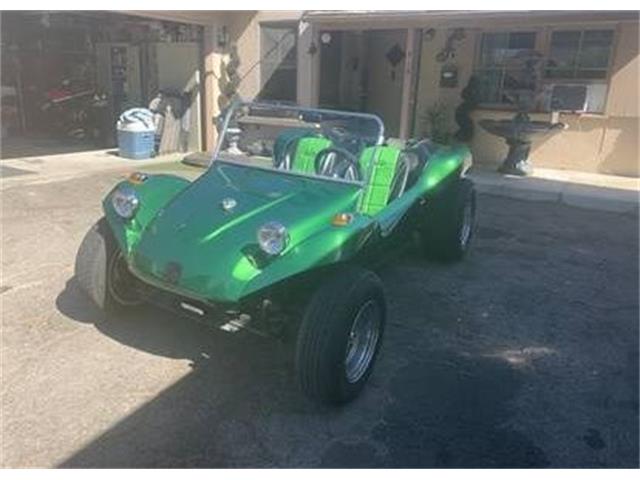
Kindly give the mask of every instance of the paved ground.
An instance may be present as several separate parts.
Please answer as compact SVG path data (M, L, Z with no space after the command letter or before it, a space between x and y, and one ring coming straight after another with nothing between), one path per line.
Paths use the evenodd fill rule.
M358 401L341 409L320 408L302 398L291 384L288 348L248 334L211 333L203 327L154 310L118 318L104 318L78 291L71 266L82 235L100 213L99 201L118 176L113 172L45 183L6 184L2 196L2 466L37 466L394 467L623 467L638 467L638 216L584 210L556 203L530 202L485 195L480 197L477 242L472 256L462 264L447 268L406 257L381 272L390 300L390 320L381 357L369 387Z
M37 144L25 144L26 140L21 139L17 144L6 146L3 139L0 154L0 173L3 189L19 185L39 185L47 183L65 181L107 172L113 173L127 169L131 171L137 169L142 165L146 167L171 162L175 163L180 161L184 154L173 153L146 160L134 160L121 158L117 154L117 150L110 149L77 151L82 146L77 144L66 145L59 142L44 142L53 153L47 154L43 153L44 147ZM21 156L17 152L21 150L29 156Z

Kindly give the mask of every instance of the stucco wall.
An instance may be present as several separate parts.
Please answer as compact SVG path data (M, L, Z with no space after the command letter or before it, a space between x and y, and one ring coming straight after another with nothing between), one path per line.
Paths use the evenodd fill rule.
M290 22L295 23L300 19L302 11L236 11L234 12L217 12L215 16L211 16L206 19L207 25L204 31L203 46L203 64L205 92L204 98L205 144L205 149L211 150L215 144L216 138L216 131L213 125L213 118L219 114L224 102L221 91L225 82L221 80L223 67L230 59L230 51L232 46L236 47L239 60L238 74L242 79L238 91L242 98L249 100L253 99L260 91L260 22ZM224 26L227 30L229 43L225 46L219 45L218 38Z
M638 140L639 122L637 117L621 117L560 115L560 121L568 124L568 128L554 136L533 141L530 158L534 166L639 177L638 160ZM507 147L504 141L491 135L477 126L471 146L475 161L482 164L498 165L507 153ZM513 114L486 110L479 110L473 113L473 119L486 118L510 118ZM549 121L551 116L547 114L533 114L531 119Z
M562 114L560 120L568 124L568 129L553 137L534 142L530 157L534 166L633 176L640 176L640 166L638 142L639 132L639 72L638 23L630 22L606 25L616 27L617 39L614 45L612 65L605 112L601 114L582 115ZM459 82L457 88L440 88L439 81L441 64L435 58L445 42L449 32L443 28L438 28L433 39L423 41L420 65L414 133L420 135L424 130L424 117L426 108L438 102L443 104L449 117L451 130L455 130L453 111L460 102L460 93L472 73L477 45L482 31L478 28L465 28L466 38L456 44L456 55L454 62L458 67ZM476 132L471 146L476 162L485 164L496 165L505 157L507 147L502 139L488 134L476 125ZM473 114L473 119L486 118L510 118L514 113L506 111L478 110ZM535 114L533 119L550 120L550 114ZM545 26L531 25L544 33ZM546 37L538 34L538 42L543 43ZM483 29L491 30L490 24ZM598 25L590 22L589 27Z
M612 68L610 88L607 103L606 113L610 116L621 117L633 117L637 119L640 115L640 106L639 89L640 75L639 66L640 62L638 41L640 41L638 23L625 23L618 26L618 38Z
M436 56L443 48L451 30L443 28L437 28L433 37L423 36L421 48L421 56L419 66L414 127L414 135L421 136L425 131L425 122L424 118L428 109L439 103L443 105L449 121L450 128L454 129L453 111L460 102L460 94L462 89L467 83L472 72L475 43L477 32L472 29L465 29L465 38L455 44L455 58L450 61L458 66L458 82L457 87L449 88L440 87L440 71L443 64L436 61Z
M640 174L638 141L639 89L638 22L624 21L596 22L602 15L592 15L584 20L584 27L613 26L617 32L605 113L598 115L561 115L561 121L568 123L569 129L554 137L534 142L531 157L534 165L548 167L636 176ZM414 121L414 136L423 132L425 110L438 101L445 105L451 129L456 129L452 113L460 101L460 93L473 71L477 42L483 30L522 28L534 28L543 33L537 37L540 49L546 40L545 30L562 27L565 18L550 18L544 21L520 19L516 23L513 19L470 21L462 26L443 20L433 24L436 36L422 42ZM238 91L243 98L253 99L260 92L260 24L264 22L298 22L303 14L299 11L247 11L243 12L227 12L216 18L216 25L227 25L231 42L237 46L240 63L238 71L243 80ZM349 29L417 27L426 30L431 26L426 22L417 26L413 20L401 25L380 21L380 25L321 25L314 29L308 26L300 29L298 67L298 102L312 105L317 100L319 55L312 56L306 52L318 30L336 28ZM454 88L441 88L439 84L441 64L434 59L444 45L452 26L465 27L466 38L455 44L455 57L452 61L458 66L458 86ZM498 164L507 152L504 142L476 127L476 135L471 144L477 163ZM226 58L226 52L215 51L207 60L205 51L205 72L213 71L219 76L220 62ZM503 118L511 116L512 112L479 110L474 113L473 118ZM376 88L372 102L383 103L391 97L386 88ZM207 115L217 114L217 102L210 100ZM386 114L395 118L385 120L390 124L399 123L398 111ZM216 96L215 81L209 75L206 80ZM381 75L388 76L389 71L370 73L376 78ZM216 35L216 28L207 28L207 35ZM571 18L572 25L582 25L579 19ZM533 118L549 119L549 115L541 114Z

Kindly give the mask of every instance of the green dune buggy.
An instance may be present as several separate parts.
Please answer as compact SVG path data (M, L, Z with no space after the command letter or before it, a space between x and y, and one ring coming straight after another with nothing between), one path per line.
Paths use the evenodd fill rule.
M193 183L177 176L136 173L117 185L103 200L104 217L88 232L79 249L75 268L80 285L100 308L111 311L151 302L227 330L244 328L267 335L295 337L295 372L304 393L328 404L350 401L361 391L371 373L382 340L386 318L385 294L380 280L373 270L391 253L418 241L426 254L447 261L461 259L467 251L473 234L475 199L473 184L464 176L472 157L465 146L443 147L426 140L409 142L385 141L382 121L374 115L263 104L236 103L226 114L210 167Z

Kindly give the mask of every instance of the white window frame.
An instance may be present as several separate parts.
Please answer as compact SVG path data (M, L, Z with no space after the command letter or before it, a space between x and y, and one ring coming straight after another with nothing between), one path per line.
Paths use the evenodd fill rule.
M615 27L609 26L576 27L573 26L565 28L561 27L556 27L549 29L546 41L547 48L544 55L543 78L544 82L557 83L562 83L563 81L569 83L582 83L586 84L595 83L608 83L611 71L613 57L615 50L617 32ZM580 32L580 40L576 57L580 56L585 32L590 31L610 31L612 34L607 66L603 68L582 68L576 63L573 68L574 74L579 70L584 70L605 71L605 76L602 78L588 78L575 76L571 77L557 78L546 76L546 70L548 69L547 62L550 60L553 34L556 32Z

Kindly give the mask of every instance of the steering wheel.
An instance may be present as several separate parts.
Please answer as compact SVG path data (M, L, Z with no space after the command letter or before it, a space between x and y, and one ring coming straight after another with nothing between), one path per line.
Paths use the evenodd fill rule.
M333 145L341 148L357 155L363 148L367 146L368 139L354 132L354 126L340 120L325 121L321 127L321 131L324 137L330 139Z
M295 152L299 138L293 138L286 141L285 145L279 153L277 154L274 153L274 166L276 169L287 170L291 170L292 160L295 154Z
M339 145L345 142L350 139L353 135L343 124L343 122L337 121L327 121L322 123L321 127L321 131L324 136L332 141L333 144Z
M350 152L342 148L336 147L330 147L320 151L316 156L314 162L316 174L324 176L354 181L360 181L362 176L357 157Z

